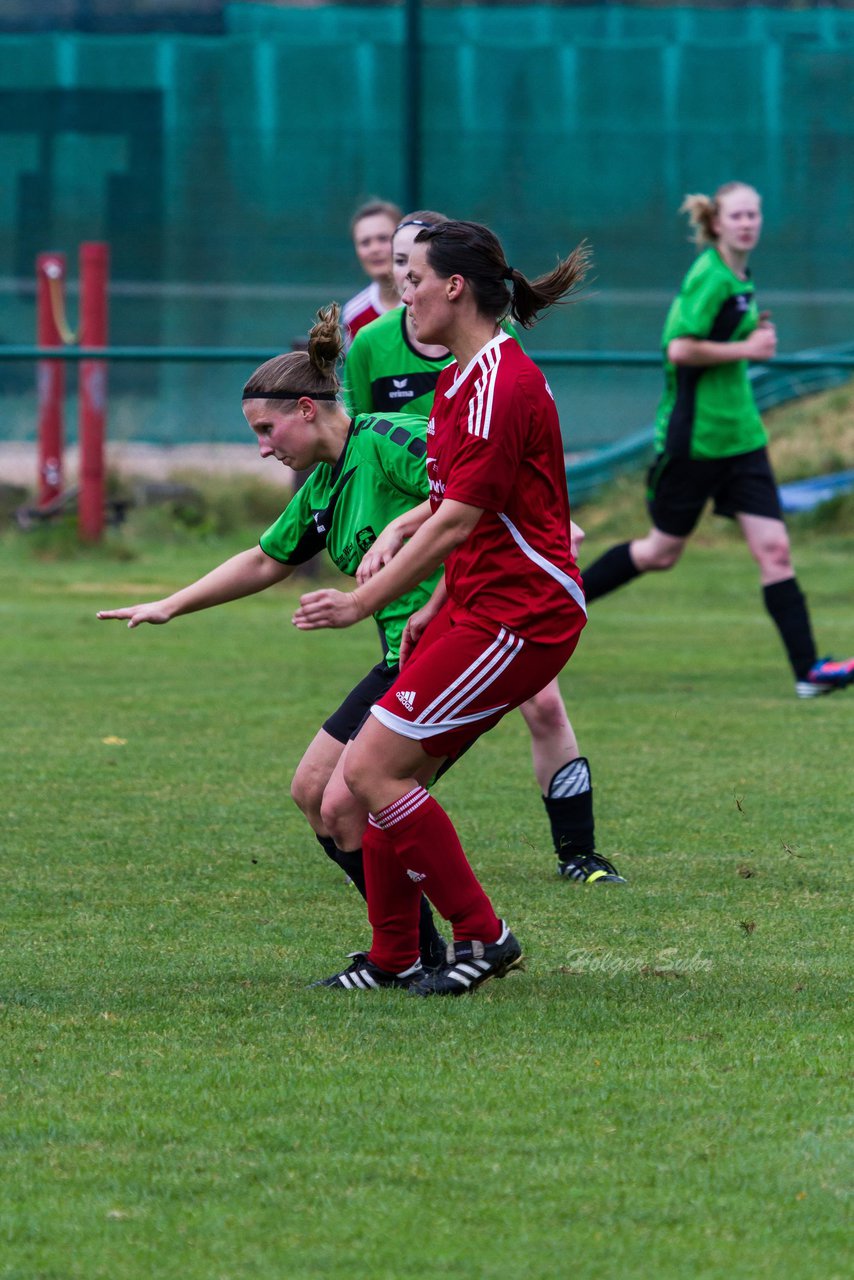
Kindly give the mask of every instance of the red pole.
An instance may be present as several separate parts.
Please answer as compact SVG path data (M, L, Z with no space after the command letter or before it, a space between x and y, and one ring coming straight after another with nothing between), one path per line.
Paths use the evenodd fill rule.
M37 365L38 432L38 504L45 506L60 495L62 488L63 418L65 383L64 362L55 360L40 360ZM40 253L36 260L37 292L37 344L41 347L62 347L62 338L57 324L54 303L57 299L64 303L65 257L62 253Z
M106 404L106 361L82 360L80 366L79 385L80 407L80 494L78 524L80 536L86 541L97 542L102 535L104 520L104 447ZM79 258L80 288L80 344L87 349L107 346L109 244L89 242L81 244Z

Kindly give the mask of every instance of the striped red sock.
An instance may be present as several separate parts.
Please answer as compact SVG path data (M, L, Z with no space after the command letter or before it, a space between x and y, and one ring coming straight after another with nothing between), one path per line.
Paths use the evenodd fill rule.
M368 914L373 931L372 945L369 954L371 961L386 972L399 973L413 965L420 955L419 936L420 902L422 895L420 884L407 877L395 852L394 844L388 833L370 819L363 840L363 865L367 892Z
M469 864L452 823L438 802L421 786L417 786L394 803L371 817L369 827L372 831L379 827L388 837L406 878L414 888L425 893L441 916L451 922L455 941L475 939L488 943L494 942L500 934L501 924ZM411 891L403 887L398 876L392 874L386 858L376 862L376 870L386 881L378 887L378 909L389 921L389 951L393 950L392 923L399 918L403 898L411 898ZM385 930L380 939L375 926L371 960L381 967L388 969L376 956L380 952L386 956ZM400 965L396 954L394 972L400 972L409 962L410 949L399 952ZM400 905L389 910L396 898ZM369 901L372 883L369 878Z

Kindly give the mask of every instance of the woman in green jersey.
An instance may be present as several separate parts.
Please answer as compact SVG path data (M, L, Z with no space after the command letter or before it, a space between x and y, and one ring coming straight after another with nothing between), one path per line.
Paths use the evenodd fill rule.
M325 548L340 571L354 577L363 555L387 523L422 501L424 489L426 421L413 416L358 414L352 421L340 402L336 365L343 348L337 304L320 311L305 352L293 352L266 362L250 377L243 391L244 415L257 438L262 458L272 457L297 471L316 467L279 518L261 536L259 545L234 556L197 581L160 600L99 612L98 618L126 620L130 629L143 623L164 624L180 616L251 595L288 578L297 567ZM346 744L354 737L372 706L397 677L401 636L409 616L429 600L440 574L438 570L431 578L376 612L384 656L320 728L298 766L290 789L324 849L366 896L361 847L367 816L341 780ZM421 919L422 962L431 965L444 959L445 948L424 898Z
M593 800L589 761L580 755L578 743L565 708L557 679L520 708L530 733L534 771L548 817L559 876L581 883L625 883L614 866L595 851ZM401 306L367 325L356 334L346 360L344 381L346 402L351 413L397 410L429 416L439 372L453 360L448 349L418 341L408 309ZM392 266L398 291L403 295L411 252L420 229L447 222L447 217L430 209L407 213L396 228L392 242ZM382 538L358 570L360 582L380 568L402 544L393 528L387 544ZM573 556L583 540L583 530L572 524ZM427 495L426 471L423 494ZM430 509L425 504L424 519Z
M429 415L436 383L440 372L451 360L450 354L444 347L420 342L414 332L407 310L399 305L357 332L347 355L344 371L344 399L350 412L407 412L425 416ZM398 295L402 294L412 244L419 229L447 221L444 215L431 210L420 210L408 214L397 224L391 244L392 270Z
M748 361L769 361L776 353L776 331L767 313L758 312L747 261L762 232L761 198L751 186L734 181L719 188L714 196L688 195L680 211L688 214L700 251L668 313L662 337L666 381L656 420L656 458L648 477L648 504L653 526L645 536L613 547L583 572L588 603L646 572L670 569L677 563L709 499L716 513L737 520L759 571L764 603L782 639L794 676L797 696L808 699L843 687L854 680L854 659L839 661L818 657L806 602L795 575L775 481L767 454L767 438L747 376Z

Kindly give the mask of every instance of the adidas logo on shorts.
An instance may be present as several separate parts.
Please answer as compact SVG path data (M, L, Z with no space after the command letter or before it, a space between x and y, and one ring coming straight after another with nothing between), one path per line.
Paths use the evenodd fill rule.
M397 699L400 701L407 711L411 712L413 710L416 693L415 691L398 691L396 694Z
M412 881L418 883L426 879L426 874L417 872L407 868L406 874Z

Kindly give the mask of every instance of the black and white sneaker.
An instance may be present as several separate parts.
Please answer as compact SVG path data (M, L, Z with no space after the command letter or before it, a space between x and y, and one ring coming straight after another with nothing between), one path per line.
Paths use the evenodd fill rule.
M511 969L522 967L522 950L518 941L502 920L502 931L497 942L486 944L476 940L455 942L448 945L445 964L434 972L425 974L421 979L410 986L409 993L417 996L448 995L457 996L471 992L491 978L503 978Z
M626 884L626 879L618 873L613 864L596 854L576 855L569 861L561 861L558 853L557 871L561 877L581 883L609 883Z
M381 988L408 988L425 976L425 971L419 959L413 966L397 974L387 972L379 968L370 961L366 953L357 952L351 954L352 963L344 971L308 985L350 990L373 990Z

